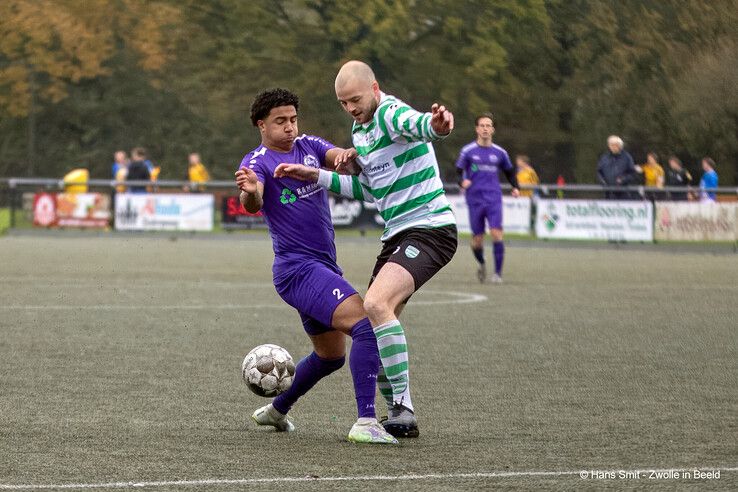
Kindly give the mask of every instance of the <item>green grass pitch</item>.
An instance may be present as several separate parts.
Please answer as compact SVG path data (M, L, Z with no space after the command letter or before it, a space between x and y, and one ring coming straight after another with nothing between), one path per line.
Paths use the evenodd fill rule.
M287 436L256 427L247 417L267 401L250 393L240 379L240 361L254 345L270 342L285 346L297 360L311 350L296 313L279 299L271 284L271 246L262 235L226 238L169 239L117 235L105 238L4 236L0 247L0 485L135 482L245 480L226 484L195 482L187 490L294 490L367 489L446 490L502 488L567 490L636 487L738 489L738 260L735 255L679 254L656 248L650 251L574 248L508 247L504 286L477 284L468 245L463 242L453 262L411 299L402 316L409 342L413 396L422 436L396 447L372 447L350 444L344 439L356 415L348 366L317 385L292 411L297 431ZM363 293L379 246L377 239L341 237L338 241L339 260L349 280ZM674 469L722 469L719 479L581 479L577 470ZM186 484L152 484L151 490L182 490ZM354 477L344 481L304 480L308 477ZM249 482L258 478L299 480ZM377 475L407 479L374 480Z

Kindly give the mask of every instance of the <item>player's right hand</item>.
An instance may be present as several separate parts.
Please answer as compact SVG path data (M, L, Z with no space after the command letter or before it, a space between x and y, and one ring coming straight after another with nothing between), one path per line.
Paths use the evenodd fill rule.
M461 188L465 190L469 188L470 187L472 183L471 180L467 179L464 179L461 183Z
M246 168L240 168L235 174L236 179L236 183L240 191L247 193L256 193L258 180L256 175L252 169Z
M275 178L282 178L287 177L303 181L314 182L314 183L318 181L319 169L303 165L304 164L295 164L281 163L275 168L274 175Z

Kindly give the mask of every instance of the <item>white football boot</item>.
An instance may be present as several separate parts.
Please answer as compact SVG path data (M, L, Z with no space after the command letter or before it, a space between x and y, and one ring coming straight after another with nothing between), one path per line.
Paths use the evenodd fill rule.
M276 431L281 432L291 432L295 430L295 427L290 418L274 409L271 403L256 410L252 416L252 418L258 425L275 427Z
M379 444L398 444L397 439L387 432L381 424L374 418L359 418L350 431L348 437L348 441L356 443Z

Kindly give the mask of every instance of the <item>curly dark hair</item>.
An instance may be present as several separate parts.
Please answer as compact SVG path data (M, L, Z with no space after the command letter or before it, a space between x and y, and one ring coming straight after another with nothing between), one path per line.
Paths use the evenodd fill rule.
M299 100L298 96L288 90L279 88L264 90L256 96L251 106L250 116L253 126L257 126L257 121L265 119L273 108L284 106L294 106L296 111L299 110Z

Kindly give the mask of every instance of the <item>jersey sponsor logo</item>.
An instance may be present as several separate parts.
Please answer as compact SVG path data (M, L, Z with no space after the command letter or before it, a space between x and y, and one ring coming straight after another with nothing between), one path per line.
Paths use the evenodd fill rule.
M303 164L310 167L319 168L320 166L317 158L312 155L306 155L303 160Z
M322 188L316 183L312 183L305 186L299 188L295 191L300 199L308 197L322 190Z
M491 164L481 164L477 166L477 170L487 172L497 173L497 165Z
M408 245L405 250L405 254L408 258L413 259L417 257L420 253L419 249L411 245Z
M363 169L363 173L368 176L374 175L379 173L389 168L390 166L390 162L386 162L375 166L369 167Z
M288 188L284 188L281 193L280 200L280 202L284 205L290 204L295 202L297 198L295 194L290 190Z

